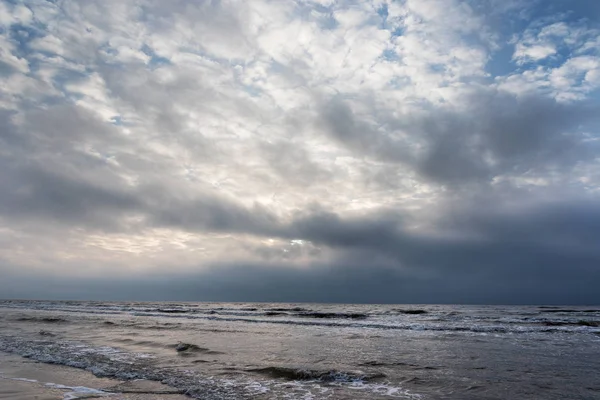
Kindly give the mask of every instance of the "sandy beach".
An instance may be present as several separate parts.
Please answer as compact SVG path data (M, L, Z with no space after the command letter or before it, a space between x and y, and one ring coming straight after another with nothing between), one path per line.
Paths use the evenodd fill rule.
M27 359L16 355L0 352L0 400L56 400L95 399L107 397L111 399L138 400L146 399L151 400L182 400L188 398L175 390L159 383L141 380L127 382L111 379L105 379L96 377L90 373L79 369L58 365L50 365Z

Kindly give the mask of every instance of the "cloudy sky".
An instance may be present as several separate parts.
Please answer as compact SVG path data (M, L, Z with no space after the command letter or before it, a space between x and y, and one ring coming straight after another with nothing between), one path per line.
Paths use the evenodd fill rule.
M249 0L81 0L0 0L0 297L363 302L600 303L600 2L596 0Z

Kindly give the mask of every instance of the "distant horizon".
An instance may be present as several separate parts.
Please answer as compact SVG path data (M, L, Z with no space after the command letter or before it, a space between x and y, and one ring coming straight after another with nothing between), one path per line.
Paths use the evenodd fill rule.
M229 301L207 300L110 300L88 299L68 299L64 298L60 299L24 298L0 298L0 302L11 301L60 302L91 302L108 303L112 302L117 303L133 302L140 303L222 303L241 304L245 303L260 304L308 304L331 305L377 305L418 306L433 306L437 305L450 306L525 306L547 308L576 307L599 307L600 304L552 304L544 303L540 304L532 303L515 303L511 304L489 303L359 303L337 302L322 302L300 301Z

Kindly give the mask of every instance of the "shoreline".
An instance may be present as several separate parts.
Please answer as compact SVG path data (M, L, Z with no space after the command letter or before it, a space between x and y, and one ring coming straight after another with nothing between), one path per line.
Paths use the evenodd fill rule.
M98 378L90 372L76 368L62 365L48 364L5 352L0 352L0 400L64 400L108 398L116 400L182 400L190 399L178 390L157 382L142 380L126 381L109 378Z

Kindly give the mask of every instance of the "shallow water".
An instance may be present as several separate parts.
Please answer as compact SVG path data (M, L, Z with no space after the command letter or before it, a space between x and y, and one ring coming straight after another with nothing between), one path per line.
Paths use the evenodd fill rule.
M600 399L600 307L474 306L329 305L317 304L96 302L0 301L0 349L42 361L84 368L99 376L133 379L140 378L161 381L198 398L209 399L381 399L496 399L517 398L540 399Z
M68 400L90 399L127 400L184 400L188 398L181 394L179 390L168 387L157 382L144 380L122 381L105 378L98 378L83 370L59 365L41 363L34 360L24 358L17 355L0 352L0 400L55 400L59 399Z

